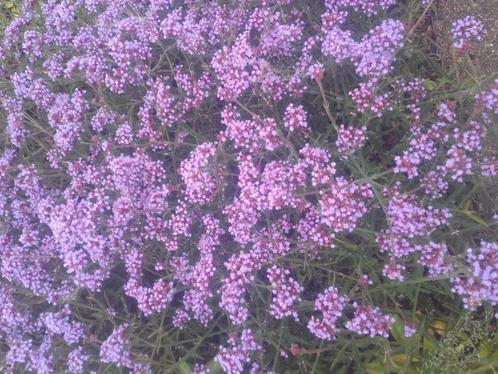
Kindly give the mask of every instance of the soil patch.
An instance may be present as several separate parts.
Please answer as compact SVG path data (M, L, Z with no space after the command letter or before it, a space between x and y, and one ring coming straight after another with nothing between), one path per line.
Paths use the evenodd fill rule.
M469 54L481 77L498 75L498 0L437 0L433 6L433 28L440 51L442 61L445 66L451 66L459 62L462 57L452 46L452 35L451 31L453 22L458 19L470 15L474 16L483 22L487 31L487 35L482 41L478 42L470 49Z

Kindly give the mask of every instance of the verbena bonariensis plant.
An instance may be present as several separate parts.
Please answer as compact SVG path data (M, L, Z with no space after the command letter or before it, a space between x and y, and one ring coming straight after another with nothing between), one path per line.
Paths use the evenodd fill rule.
M269 1L81 0L27 0L20 15L5 29L0 50L1 151L0 166L0 343L4 372L109 372L111 368L138 373L161 372L331 372L340 368L360 372L380 349L383 356L403 349L393 328L403 326L407 339L421 339L432 316L498 303L496 191L490 188L498 172L495 121L498 110L498 82L475 82L460 72L458 84L445 83L432 87L441 73L418 46L416 16L433 2L382 0ZM474 18L455 23L455 45L461 50L484 32ZM450 290L464 299L457 303Z

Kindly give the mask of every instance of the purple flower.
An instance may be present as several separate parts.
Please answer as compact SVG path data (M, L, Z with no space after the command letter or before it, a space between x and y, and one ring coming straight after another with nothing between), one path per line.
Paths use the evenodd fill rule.
M346 322L346 328L356 333L373 337L376 336L382 336L386 338L389 336L389 331L392 325L395 321L393 317L381 313L380 309L372 306L354 303L355 310L353 319Z
M467 16L457 20L453 24L452 28L453 40L453 44L456 49L463 51L469 47L469 43L473 40L480 40L486 35L486 31L482 22L473 16Z
M278 319L282 319L288 316L292 316L296 320L298 320L298 316L294 306L294 304L301 300L300 295L304 289L294 279L290 277L290 271L274 265L267 270L267 277L272 287L273 300L270 306L270 314Z
M314 316L313 315L308 323L308 328L313 334L322 339L331 340L335 337L336 327L336 321L341 317L343 309L348 301L348 298L340 295L339 290L335 287L330 287L319 294L315 301L315 310L320 311L323 317L319 318Z
M261 346L257 342L251 330L246 329L241 332L241 335L236 334L232 334L229 339L229 347L220 347L219 351L215 359L226 373L233 374L243 373L245 366L251 362L251 354L252 352L261 350Z
M115 364L120 367L131 368L133 367L133 362L127 335L128 329L128 325L121 325L113 330L112 334L102 343L100 350L100 358L102 362Z
M453 287L453 291L463 297L465 307L470 310L474 310L485 302L489 302L493 306L498 305L498 289L497 285L498 275L498 244L482 241L478 250L468 249L466 259L469 268L466 273L452 279Z

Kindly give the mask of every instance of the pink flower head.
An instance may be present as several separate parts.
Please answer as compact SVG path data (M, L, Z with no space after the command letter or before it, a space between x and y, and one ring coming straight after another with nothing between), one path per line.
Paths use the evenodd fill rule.
M453 40L453 44L455 48L462 51L469 47L469 43L473 40L480 40L486 35L486 31L482 22L473 16L467 16L457 20L453 24L452 28Z

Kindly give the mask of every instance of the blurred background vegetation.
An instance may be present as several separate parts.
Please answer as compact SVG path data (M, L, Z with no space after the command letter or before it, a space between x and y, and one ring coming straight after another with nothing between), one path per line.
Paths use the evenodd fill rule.
M21 5L21 1L7 0L0 0L0 29L3 29L9 22L14 17L19 14L19 10Z

